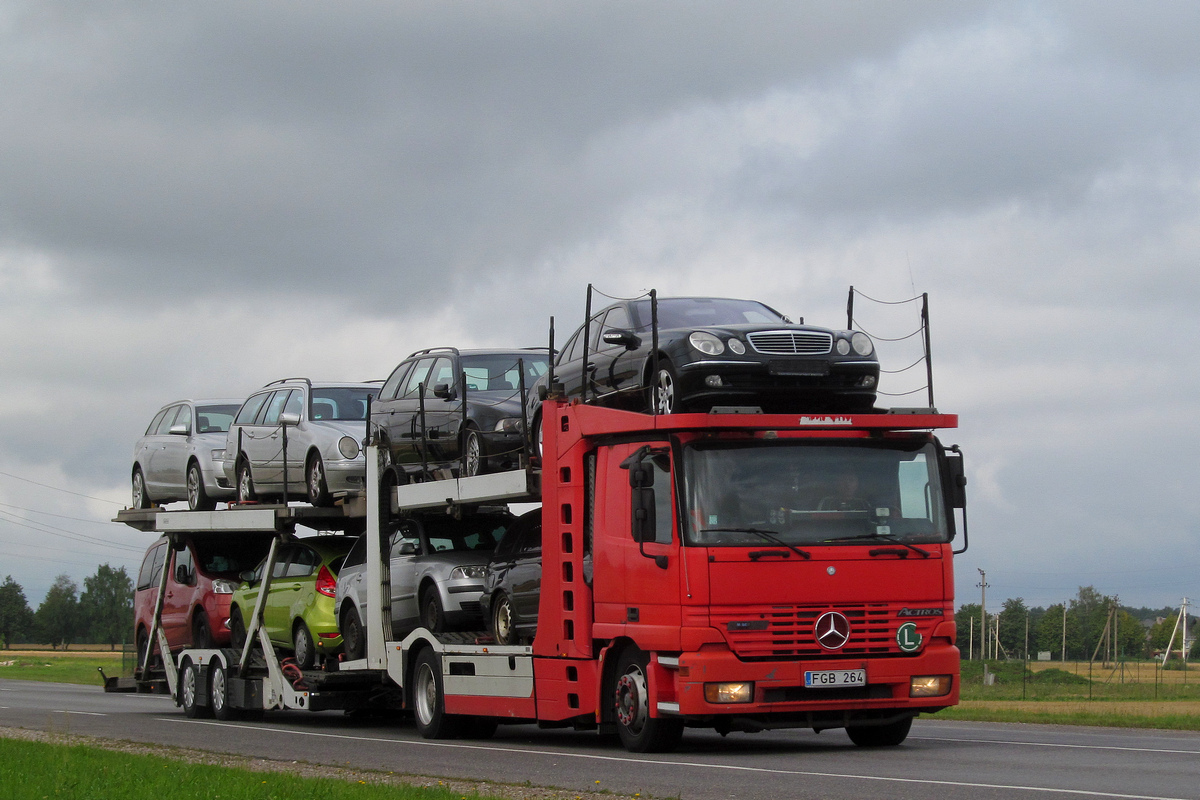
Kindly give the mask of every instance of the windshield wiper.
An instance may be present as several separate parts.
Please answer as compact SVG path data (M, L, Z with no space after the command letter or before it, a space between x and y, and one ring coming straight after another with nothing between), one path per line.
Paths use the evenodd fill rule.
M890 534L873 533L865 534L848 537L839 537L822 540L826 543L836 542L871 540L884 540L898 544L920 554L923 558L930 558L930 552L905 542Z
M811 559L811 554L792 545L781 538L773 531L754 528L721 527L719 528L708 528L700 530L699 533L722 532L743 532L757 535L767 540L787 548L806 559Z

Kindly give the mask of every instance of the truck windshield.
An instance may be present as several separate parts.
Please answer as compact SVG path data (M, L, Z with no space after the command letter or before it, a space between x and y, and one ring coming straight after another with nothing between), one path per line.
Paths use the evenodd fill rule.
M759 439L752 443L708 443L689 446L684 451L687 542L707 546L758 546L764 543L764 532L789 545L847 544L875 540L895 540L912 544L947 542L948 536L935 447L930 441L820 444L811 440L781 440L768 444Z

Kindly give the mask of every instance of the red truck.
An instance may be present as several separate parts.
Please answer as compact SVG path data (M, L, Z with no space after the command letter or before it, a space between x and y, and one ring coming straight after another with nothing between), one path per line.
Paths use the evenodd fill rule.
M645 415L551 398L544 403L541 468L391 487L388 499L369 489L364 506L345 518L366 528L368 559L367 657L285 678L274 655L251 630L244 649L189 650L179 655L170 689L188 713L228 718L272 708L348 708L382 704L411 709L424 737L488 736L503 722L615 732L629 751L671 750L689 726L728 732L794 727L843 728L859 746L894 746L905 739L914 716L954 705L959 697L959 653L954 643L952 559L956 542L965 549L965 480L961 452L941 444L933 432L957 426L957 417L925 410L857 414L769 415L727 407L705 414ZM393 513L459 513L463 507L524 500L542 501L542 560L538 626L531 645L498 645L484 634L437 634L421 628L394 642L382 587L388 585L387 522ZM231 511L162 513L147 529L232 529ZM283 537L289 525L306 523L301 508L281 509L261 530ZM379 453L368 450L367 487L380 486Z

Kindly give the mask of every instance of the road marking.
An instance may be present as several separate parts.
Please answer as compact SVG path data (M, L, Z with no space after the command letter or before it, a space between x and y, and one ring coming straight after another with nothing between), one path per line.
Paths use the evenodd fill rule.
M1183 798L1033 786L981 783L961 781L875 776L766 768L735 765L653 759L637 759L633 763L729 771L878 782L985 789L1012 790L1112 798L1120 800L1190 800ZM631 762L629 754L618 756L465 744L425 740L407 740L294 730L256 725L202 721L172 717L158 719L169 722L259 730L291 735L344 740L504 753L511 753L524 756L535 755L585 760L620 762L628 766Z
M942 737L921 737L909 736L909 740L974 743L1037 747L1079 749L1170 754L1200 755L1200 750L1182 750L1104 745L1010 741L1006 740L988 740Z
M107 713L89 712L84 712L69 710L52 710L51 713L97 716L107 716Z

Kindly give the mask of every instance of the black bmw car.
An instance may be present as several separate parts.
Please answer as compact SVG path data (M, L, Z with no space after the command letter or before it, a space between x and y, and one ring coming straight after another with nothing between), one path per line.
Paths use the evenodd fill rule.
M581 396L600 405L661 413L708 410L717 405L756 406L769 413L826 412L860 412L873 408L880 368L871 339L863 332L841 331L794 323L770 307L757 301L719 298L683 297L658 299L658 359L656 376L652 356L652 312L650 299L623 300L595 314L589 323L586 370L582 325L556 356L554 377L568 396Z

